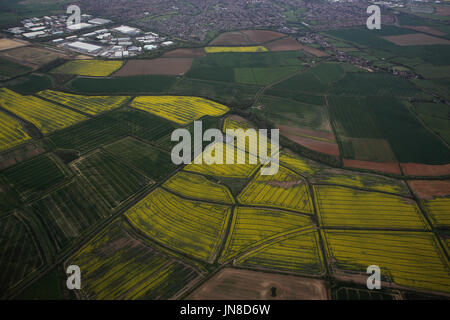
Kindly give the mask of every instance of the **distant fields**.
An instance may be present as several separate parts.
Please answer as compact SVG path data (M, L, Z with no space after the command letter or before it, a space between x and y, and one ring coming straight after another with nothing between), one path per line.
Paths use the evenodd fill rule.
M366 274L367 266L374 264L380 266L382 275L397 284L405 287L446 292L450 289L449 265L444 252L441 248L437 239L432 233L419 232L360 231L341 230L331 230L323 232L328 257L333 260L332 265L335 272L344 271L351 273Z
M332 186L315 186L314 189L319 217L321 225L326 226L360 227L371 228L429 229L429 227L424 217L416 203L412 200L395 196L379 193L363 191L340 187Z
M313 211L312 204L307 185L301 177L288 169L280 167L277 174L270 176L263 176L260 174L250 183L238 197L239 202L244 204L258 206L263 206L288 209L308 213L312 213Z
M196 97L161 96L142 96L134 99L130 107L152 113L156 115L179 124L184 125L207 115L212 116L218 116L223 115L229 111L228 107L225 106L210 100Z
M78 113L32 96L23 96L5 88L1 88L0 91L0 106L35 125L44 134L50 133L64 128L86 119L86 117Z
M202 176L182 171L172 177L163 184L163 187L181 196L188 198L222 203L227 204L234 204L234 199L227 187L215 183Z
M50 90L46 90L38 93L39 96L57 103L62 104L88 114L91 115L96 115L102 112L108 111L116 108L122 105L129 97L115 96L88 96L76 95L63 92L54 91Z
M134 194L149 184L150 182L131 168L128 167L104 152L99 151L82 158L73 164L80 173L105 200L111 208L115 208Z
M205 52L210 54L213 53L222 53L226 52L239 53L267 52L268 50L266 47L262 46L249 46L243 47L245 46L237 47L221 47L223 46L218 47L212 46L208 46L210 47L205 47Z
M88 76L99 77L108 76L123 66L123 61L112 61L90 60L74 60L68 62L63 65L51 71L54 73L67 74L73 74L83 76Z
M78 265L83 271L83 282L82 293L85 298L98 300L105 299L169 299L186 285L197 277L198 273L192 268L183 263L183 264L143 243L130 233L130 228L120 221L116 221L95 237L69 259L70 263Z
M178 250L188 255L201 260L210 262L214 260L228 220L231 209L227 206L211 204L195 201L185 200L168 192L161 189L158 188L126 212L125 215L132 225L143 234L153 240L165 246L174 250Z
M30 137L21 124L21 123L12 117L0 111L0 152L14 147L30 139Z
M142 171L146 175L152 179L157 180L161 180L176 168L172 163L170 153L162 151L150 145L131 137L127 137L123 139L106 146L104 148L127 163Z

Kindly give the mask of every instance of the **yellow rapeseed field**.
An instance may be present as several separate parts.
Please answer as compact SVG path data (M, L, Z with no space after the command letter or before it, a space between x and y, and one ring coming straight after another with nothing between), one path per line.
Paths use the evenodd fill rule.
M212 262L215 257L228 221L231 210L230 206L210 204L203 202L186 200L166 191L162 189L156 189L142 200L126 212L125 216L135 228L155 241L162 244L167 247L192 256L202 260Z
M434 226L439 227L450 227L450 198L433 198L435 199L427 200L423 201L425 209L428 212Z
M292 170L297 173L308 177L314 174L320 170L320 166L312 161L308 160L292 155L285 152L280 152L280 164Z
M422 232L409 232L399 231L395 232L381 231L329 230L323 233L328 257L328 261L333 261L334 271L345 271L362 274L367 278L366 270L369 265L378 265L381 269L381 276L386 277L398 285L417 289L450 292L450 266L444 252L440 246L437 239L432 233Z
M272 270L279 270L293 272L303 274L322 274L326 271L323 256L321 250L318 232L314 230L303 231L289 236L277 242L265 244L250 252L238 258L234 264L250 267L264 268Z
M0 111L0 152L14 147L22 143L31 139L31 138L24 130L22 126L19 121L8 115Z
M263 52L267 52L269 51L266 47L262 46L241 46L237 47L213 46L208 46L210 47L205 47L205 52L209 54L212 53L246 53Z
M102 77L109 76L117 70L122 67L123 63L122 61L115 61L93 60L74 60L66 63L58 67L51 71L52 73L67 74L71 74L83 76Z
M247 178L251 176L260 166L260 164L250 164L250 158L253 162L259 160L254 156L246 154L246 159L245 164L237 164L237 153L236 149L226 148L226 144L222 144L223 148L223 164L206 164L205 160L211 159L212 156L215 156L215 152L211 150L211 153L207 152L209 149L205 149L202 153L197 156L197 158L203 157L203 161L202 164L196 164L195 160L185 167L184 170L201 174L215 176L219 177L240 178ZM226 164L227 157L232 158L234 156L234 164Z
M223 105L207 99L197 97L181 96L142 96L135 98L131 104L131 107L145 111L156 115L182 125L185 125L204 116L210 115L214 117L223 115L229 111L229 108Z
M67 109L63 107L32 96L24 96L3 87L0 91L0 105L4 108L22 118L34 124L44 134L50 133L64 128L87 119L87 117L74 111Z
M306 227L312 226L310 217L294 213L271 209L267 209L244 207L236 207L234 211L230 231L221 257L220 262L226 261L238 255L269 240L277 237L281 237L285 234L300 230Z
M38 93L39 96L47 99L67 106L91 115L96 115L100 113L120 107L128 98L124 96L89 96L70 94L68 93L50 90L46 90Z
M280 166L279 170L277 174L264 176L259 173L253 180L242 192L238 197L239 202L246 205L263 206L293 210L308 213L313 213L313 206L311 198L309 195L308 187L306 183L299 175L288 169Z
M424 216L415 202L411 199L380 193L363 191L342 187L320 185L322 186L314 186L315 196L320 223L324 226L383 228L420 229L428 230L429 227Z
M173 293L170 289L179 290L183 287L184 281L188 282L198 275L192 268L184 266L167 256L133 238L126 229L130 227L120 221L116 221L92 239L69 259L68 263L78 265L82 272L82 284L81 293L85 299L127 299L150 298L164 293L168 299ZM172 278L164 277L164 274L172 274Z
M217 202L227 204L234 204L234 199L227 187L211 181L202 176L182 171L178 173L163 184L163 187L175 193L187 198L194 199Z

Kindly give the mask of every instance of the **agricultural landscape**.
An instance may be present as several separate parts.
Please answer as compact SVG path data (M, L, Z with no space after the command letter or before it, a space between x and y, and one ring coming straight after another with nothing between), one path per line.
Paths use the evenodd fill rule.
M440 18L399 10L394 21L378 30L368 30L364 24L322 27L321 22L302 24L298 22L305 12L282 0L287 27L267 26L215 30L201 36L177 37L176 46L130 59L108 60L58 50L40 41L26 42L1 34L0 45L0 299L253 299L366 299L371 300L450 299L450 35L449 4L435 5ZM208 149L193 155L191 164L174 165L171 158L173 130L183 128L194 133L194 121L202 121L203 129L280 129L279 171L273 176L260 174L266 164L252 163L256 146L246 142L245 164L211 164L195 162L199 158L208 159ZM376 265L381 269L382 290L367 290L367 266ZM82 275L81 290L68 290L66 268L78 264ZM162 26L151 17L135 19L136 25ZM236 148L226 148L223 158L236 158ZM314 12L314 5L307 0L298 2ZM9 19L0 15L0 25Z

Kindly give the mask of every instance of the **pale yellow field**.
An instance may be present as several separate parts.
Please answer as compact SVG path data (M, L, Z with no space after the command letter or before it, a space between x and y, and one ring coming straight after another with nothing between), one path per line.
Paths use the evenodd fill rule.
M0 152L16 146L22 143L31 139L31 138L26 132L23 128L19 121L8 115L0 111Z
M450 293L450 268L449 263L435 236L431 233L423 232L405 232L333 230L323 232L328 258L333 262L335 270L344 271L361 274L367 279L366 268L371 265L378 265L381 269L381 276L389 278L398 285L416 289L433 290Z
M323 274L325 270L324 261L320 246L320 239L317 231L313 230L309 230L291 235L277 242L264 245L236 259L236 265L274 270L278 270L292 272L303 274Z
M205 52L209 54L214 53L218 53L231 52L235 53L262 52L267 52L269 51L266 47L262 46L250 46L232 47L212 46L208 46L210 47L205 47Z
M304 176L310 176L314 174L320 170L320 166L312 161L308 160L289 154L283 151L280 155L280 164Z
M1 39L0 40L0 51L1 51L24 46L29 44L27 42L21 41L4 38L3 38Z
M148 299L169 298L198 275L192 268L186 266L148 246L141 243L127 232L127 225L118 221L116 221L106 229L98 234L70 258L68 262L79 266L82 273L82 284L81 293L85 299L133 299L144 298Z
M374 192L368 192L342 187L320 185L322 186L314 186L314 190L319 218L321 225L328 226L358 227L377 228L426 229L430 229L425 218L417 205L413 200L386 194Z
M242 192L238 197L238 201L243 204L249 205L273 207L283 209L288 209L308 213L313 213L313 206L306 182L299 175L288 169L280 166L279 170L277 174L264 176L259 173L253 180Z
M88 117L65 108L32 96L23 96L10 90L5 88L0 88L0 105L4 108L22 118L34 124L44 134L50 133L72 125L76 123L87 119Z
M226 243L221 257L219 261L224 262L242 253L271 239L279 237L283 237L283 235L298 231L306 227L312 227L311 221L310 217L294 213L271 209L267 209L243 207L237 207L234 211L229 236Z
M134 227L150 238L167 247L202 260L212 262L216 256L231 210L230 206L209 204L204 202L186 200L181 198L161 189L156 189L124 214Z
M68 93L50 90L46 90L38 93L39 96L47 99L70 107L88 114L90 115L94 115L120 107L128 98L124 96L87 96L71 94Z
M74 60L66 63L62 65L51 71L52 73L67 74L73 74L83 76L103 77L110 75L122 67L123 63L122 61L114 61L92 60Z
M425 200L423 201L425 209L428 212L434 226L439 227L450 227L450 198L435 198L430 200Z
M182 171L178 173L163 184L163 187L181 196L194 199L217 202L227 204L234 204L234 199L227 187L211 181L202 176Z
M205 163L205 159L208 161L212 159L215 155L215 151L207 152L211 149L206 148L203 153L197 156L197 158L203 157L203 161L202 164L196 164L195 160L185 167L184 170L201 174L220 177L239 178L249 178L260 166L260 164L250 164L250 160L257 161L258 159L254 156L246 154L245 164L237 164L237 151L226 147L226 145L222 144L223 153L222 154L222 160L223 164L209 164ZM234 156L234 164L226 164L226 158L231 158Z
M179 124L184 125L208 115L214 117L223 115L229 111L228 107L204 98L184 96L142 96L135 98L131 104L131 107L151 113Z

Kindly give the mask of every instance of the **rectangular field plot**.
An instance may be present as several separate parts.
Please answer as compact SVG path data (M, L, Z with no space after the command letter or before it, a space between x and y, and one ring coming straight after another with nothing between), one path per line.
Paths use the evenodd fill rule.
M0 298L6 298L11 289L18 284L27 276L31 274L43 265L43 260L34 239L23 222L13 215L9 215L0 219L0 268L1 272L0 277Z
M450 227L450 198L436 198L428 200L423 201L425 209L429 215L431 219L433 225L437 227Z
M229 236L226 242L220 261L222 263L259 245L272 239L285 236L297 230L308 227L312 227L311 221L310 217L280 210L243 207L237 207L234 211Z
M123 63L122 61L113 61L91 60L74 60L68 62L57 68L51 71L52 73L67 74L72 74L84 76L88 76L105 77L110 75L114 72L122 67Z
M222 46L224 47L217 47L211 46L209 47L205 47L205 52L209 54L214 53L248 53L263 52L267 52L268 50L266 47L262 46L252 46L232 47L228 47Z
M19 192L23 198L28 198L37 195L54 186L63 182L68 176L67 170L61 162L54 156L50 154L39 156L33 159L19 164L4 171L3 174L14 187Z
M8 115L0 111L0 153L6 150L14 147L27 141L31 139L31 138L28 134L24 129L20 122Z
M382 278L391 280L397 285L413 289L419 289L446 292L450 291L449 263L437 239L432 233L420 232L359 231L341 230L332 230L323 232L325 241L328 258L332 263L335 273L348 272L350 278L353 273L356 280L360 279L365 285L367 278L366 270L369 265L376 265L380 267Z
M169 299L198 276L198 272L186 265L181 263L166 255L162 254L155 249L144 244L131 235L129 228L122 222L116 221L104 230L98 234L68 260L67 264L77 264L83 272L83 285L81 290L83 298L99 300L134 299Z
M319 236L317 231L312 230L294 234L280 240L278 242L266 244L236 259L236 264L249 267L259 268L304 274L324 274L325 267L321 250Z
M20 197L20 195L14 190L12 186L6 178L2 175L0 175L0 186L1 184L0 193L0 216L1 216L6 212L15 208L19 206L21 202Z
M72 164L79 172L105 200L111 208L115 208L151 182L131 168L125 165L110 155L102 151L97 151Z
M89 96L77 95L61 92L50 90L45 90L38 93L39 96L44 98L67 106L90 115L94 115L120 107L129 97L123 96Z
M427 230L429 227L425 218L414 200L382 193L362 191L343 187L329 186L314 186L315 196L319 218L321 225L328 227L334 226L351 227L380 228L419 229Z
M309 193L307 183L299 175L284 167L280 167L277 174L264 176L259 173L242 192L238 197L239 202L247 205L264 206L284 209L288 209L308 213L313 213L313 205Z
M49 235L57 252L65 249L81 236L94 227L97 223L110 216L110 212L99 196L87 185L81 181L75 180L67 185L47 195L29 206L30 212L33 218L39 218L42 222L46 231Z
M118 110L90 120L52 135L49 139L55 148L78 150L83 153L97 148L103 145L115 142L126 136L131 135L150 141L155 141L167 135L172 132L175 126L169 122L147 113L136 110L131 109Z
M196 164L195 160L186 166L184 170L200 174L214 176L218 177L241 178L247 178L251 176L260 166L260 164L250 164L250 159L257 160L255 156L247 154L246 153L245 164L237 164L237 152L236 148L234 149L227 148L225 144L223 144L223 164L206 164L204 159L212 160L208 152L205 152L210 149L205 149L202 154L201 154L196 157L202 157L203 155L203 160L202 164ZM228 156L229 157L233 157L234 154L234 164L227 164L226 160ZM211 151L212 154L215 151Z
M32 96L23 96L3 87L0 91L0 106L35 125L44 135L64 128L72 125L76 123L87 119L88 117L65 108Z
M131 104L131 107L151 113L174 122L178 124L185 125L206 115L213 116L219 116L223 115L229 111L228 107L206 99L195 97L160 96L144 96L135 98Z
M283 79L291 75L300 70L300 68L295 66L290 66L286 67L278 67L256 68L234 68L234 78L237 83L251 84L265 86Z
M155 180L160 180L167 176L171 172L176 168L172 163L170 154L160 150L150 145L131 137L126 137L126 138L106 146L105 149L129 164L145 173L149 177Z
M234 204L234 199L227 187L213 182L204 177L203 176L182 171L178 173L163 184L163 187L183 197L194 199L216 202L227 204Z
M151 239L173 250L179 251L201 260L212 262L216 255L224 233L231 210L228 206L217 205L196 201L185 200L161 189L156 189L145 198L127 211L125 215L133 226Z

